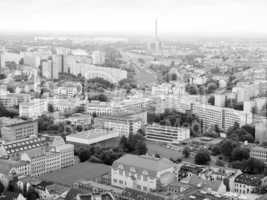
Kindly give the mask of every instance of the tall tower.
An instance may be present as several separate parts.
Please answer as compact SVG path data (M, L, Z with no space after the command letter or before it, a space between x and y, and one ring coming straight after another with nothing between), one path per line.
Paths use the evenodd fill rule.
M157 19L156 17L155 24L155 38L157 41L158 37L158 24Z

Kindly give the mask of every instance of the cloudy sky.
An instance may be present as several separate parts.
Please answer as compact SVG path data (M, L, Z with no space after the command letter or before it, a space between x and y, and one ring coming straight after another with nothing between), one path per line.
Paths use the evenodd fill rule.
M163 35L168 34L249 34L253 33L262 34L267 33L267 0L0 0L0 31L39 32L49 32L88 33L112 33L149 34L153 33L154 27L154 20L158 17L159 29L159 33Z

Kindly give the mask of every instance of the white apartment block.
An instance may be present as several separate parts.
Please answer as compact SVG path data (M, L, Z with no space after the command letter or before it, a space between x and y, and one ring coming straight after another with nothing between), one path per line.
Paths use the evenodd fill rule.
M160 159L156 158L126 154L117 160L113 162L111 170L111 184L118 187L123 188L129 188L136 189L149 192L157 189L157 183L160 179L166 175L172 174L174 171L174 167L173 163L169 160L164 158Z
M235 121L236 122L241 126L248 124L251 124L253 121L252 113L250 112L246 112L233 109L225 108L224 109L223 128L226 130L230 127L234 125Z
M29 102L25 103L23 103L19 104L19 116L22 117L26 117L35 119L37 118L48 111L48 105L46 100L44 99L34 99Z
M42 72L42 76L48 79L51 79L52 77L52 72L53 74L52 69L52 60L44 60L46 61L42 61L41 66Z
M101 65L105 64L105 53L100 51L93 51L92 54L92 63L95 65Z
M199 117L200 120L202 120L204 129L208 128L217 124L220 128L223 128L223 108L209 105L203 104L199 104L195 103L197 104L192 104L192 113Z
M102 78L112 83L118 83L119 81L127 78L127 71L119 69L106 67L100 67L86 64L79 63L76 65L80 65L81 67L85 67L86 70L85 73L81 73L81 74L85 74L85 78L87 79Z
M167 126L163 126L156 124L152 124L154 125L148 125L146 128L146 139L149 140L167 143L178 143L182 141L190 138L190 130L189 128L177 127Z

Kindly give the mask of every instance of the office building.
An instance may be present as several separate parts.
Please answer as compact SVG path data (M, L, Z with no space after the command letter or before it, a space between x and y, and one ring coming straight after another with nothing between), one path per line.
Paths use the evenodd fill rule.
M52 79L58 79L59 75L59 73L65 72L64 71L64 56L62 55L53 55L52 58Z
M140 119L136 119L124 116L125 117L113 116L107 116L105 117L101 116L103 117L98 117L94 119L94 126L99 127L108 128L106 129L111 129L115 132L119 134L119 136L128 136L131 134L136 134L138 130L142 128L142 120Z
M2 138L4 141L13 141L23 139L33 135L37 136L38 132L38 126L37 121L26 121L22 122L5 126L1 128L1 132Z
M46 100L44 99L34 99L29 102L25 103L23 103L19 104L19 116L22 117L26 117L35 119L42 115L48 111L48 104Z
M1 95L0 93L0 102L5 108L9 109L15 107L13 106L17 106L21 103L24 103L29 102L31 97L30 96L29 94L23 94L12 93L8 93Z
M154 125L148 125L146 128L146 139L149 140L167 143L178 143L182 141L190 138L190 129L188 128L179 127L163 126L156 124L152 124Z
M158 181L167 185L169 181L173 181L172 177L174 170L174 165L169 159L161 158L162 159L152 157L144 156L139 156L130 154L126 154L117 160L113 162L111 170L111 184L118 187L123 188L130 188L144 191L148 192L152 190L156 190L158 187ZM164 177L166 178L168 175L169 179L164 181L163 182Z

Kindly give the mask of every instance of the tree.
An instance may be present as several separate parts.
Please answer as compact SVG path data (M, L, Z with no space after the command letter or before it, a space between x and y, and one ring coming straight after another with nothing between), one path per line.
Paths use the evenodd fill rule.
M140 141L140 140L136 143L135 148L135 154L140 155L146 154L147 150L147 149L146 145L144 141Z
M225 163L221 160L217 159L215 164L218 166L223 167L225 166Z
M88 160L90 157L90 155L88 151L87 150L83 150L79 153L78 157L79 155L79 158L80 162L84 162Z
M52 104L48 104L48 110L51 114L52 113L54 112L54 108Z
M230 157L234 148L238 145L237 142L234 141L229 139L226 139L222 141L220 145L220 151L224 156L229 157Z
M200 150L195 156L195 163L200 165L204 165L208 164L211 159L210 160L210 155L208 151L204 150Z
M239 160L237 161L247 160L249 157L249 149L240 147L236 147L233 151L231 155L231 160L234 161Z
M190 148L189 147L185 147L183 150L183 152L182 152L184 157L187 158L190 156Z
M216 97L212 96L208 99L208 103L212 105L216 104L215 103L215 98Z
M5 191L5 187L1 181L0 183L0 194L1 194Z
M196 85L187 85L186 88L186 92L187 92L192 95L194 95L198 94L198 89Z
M220 147L216 145L217 146L213 146L211 150L211 154L214 156L216 156L220 154L221 152Z

